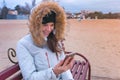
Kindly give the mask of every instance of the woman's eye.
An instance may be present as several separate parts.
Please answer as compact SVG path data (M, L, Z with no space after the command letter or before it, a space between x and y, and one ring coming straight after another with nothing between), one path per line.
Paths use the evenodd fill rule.
M42 25L45 26L47 26L47 24Z

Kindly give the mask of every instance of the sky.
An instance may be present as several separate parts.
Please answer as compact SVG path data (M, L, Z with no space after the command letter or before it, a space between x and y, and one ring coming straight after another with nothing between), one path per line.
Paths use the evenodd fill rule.
M81 10L96 11L100 11L104 13L112 12L112 13L116 12L120 12L120 0L57 0L60 5L64 7L66 11L73 12L80 12ZM19 5L23 5L24 7L25 3L27 3L31 5L32 0L5 0L6 4L7 7L13 9L14 9L15 6L19 4ZM0 7L4 6L3 5L3 0L0 0ZM36 4L40 3L42 1L40 0L36 0Z

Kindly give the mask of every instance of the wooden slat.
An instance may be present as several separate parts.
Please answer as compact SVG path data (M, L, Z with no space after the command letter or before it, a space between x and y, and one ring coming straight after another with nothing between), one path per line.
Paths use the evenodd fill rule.
M71 70L73 77L73 79L77 71L77 69L79 66L79 61L75 61L75 63L72 69Z
M80 65L79 63L79 66L77 70L77 73L74 78L76 80L78 80L82 74L81 75L82 71L82 70L84 66L84 62L83 61Z
M88 61L84 66L81 77L80 76L80 80L85 80L85 78L86 78L89 66L88 65Z
M1 72L0 73L0 80L4 80L15 73L20 70L19 65L17 64L14 65L8 68Z

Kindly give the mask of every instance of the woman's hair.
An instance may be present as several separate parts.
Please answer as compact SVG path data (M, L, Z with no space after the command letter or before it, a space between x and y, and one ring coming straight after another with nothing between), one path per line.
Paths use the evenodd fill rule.
M61 49L59 47L58 41L53 32L53 31L49 34L47 42L48 46L52 52L53 52L57 53L61 51Z

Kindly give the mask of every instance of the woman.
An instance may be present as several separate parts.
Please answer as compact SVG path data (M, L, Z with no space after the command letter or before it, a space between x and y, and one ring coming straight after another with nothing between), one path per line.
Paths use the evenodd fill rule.
M64 55L64 50L62 49L61 40L65 39L64 38L64 32L66 21L66 17L64 11L57 3L53 2L43 2L35 7L32 11L29 20L29 26L30 34L27 35L20 40L18 41L17 48L16 53L17 51L17 56L19 63L20 68L23 76L24 80L73 80L72 73L71 75L70 69L73 63L73 58L70 57L68 58L64 61L65 53Z

